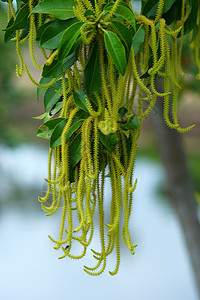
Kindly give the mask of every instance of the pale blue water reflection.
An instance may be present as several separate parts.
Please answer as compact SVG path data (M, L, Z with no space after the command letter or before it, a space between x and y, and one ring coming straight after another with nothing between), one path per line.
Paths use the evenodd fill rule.
M47 150L39 149L32 146L24 146L14 149L0 148L0 237L1 241L0 252L0 300L24 300L85 299L89 300L112 299L119 300L123 299L146 300L198 300L191 268L178 222L172 210L167 206L159 205L160 197L155 192L157 187L164 179L162 167L147 160L138 160L136 164L136 174L138 182L134 200L133 212L131 222L133 229L134 242L138 244L135 256L131 256L126 248L122 249L121 265L119 273L115 278L108 275L108 270L114 269L114 254L109 263L106 271L100 277L90 277L81 269L84 264L92 266L94 262L90 253L83 260L73 261L68 259L58 260L59 252L53 249L51 241L47 237L48 233L57 236L59 228L59 215L47 217L39 207L36 194L40 194L43 188L43 179L46 175ZM18 190L18 195L26 196L26 200L12 202L15 193L11 191L13 187ZM93 246L98 243L98 235L96 235ZM27 192L23 193L24 188Z

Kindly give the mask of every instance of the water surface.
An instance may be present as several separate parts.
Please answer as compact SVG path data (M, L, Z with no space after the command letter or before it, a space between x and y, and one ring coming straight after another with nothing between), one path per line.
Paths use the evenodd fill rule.
M119 274L113 277L108 274L108 270L113 270L115 261L114 254L102 276L92 277L84 273L83 265L93 266L94 262L90 253L83 259L79 261L74 261L69 259L57 260L61 252L53 249L52 243L48 238L48 233L57 238L59 230L59 214L49 217L41 210L37 201L37 196L41 194L44 187L43 178L46 177L47 149L37 148L31 145L25 145L14 149L0 147L0 237L1 241L0 252L0 300L25 300L86 299L90 300L111 299L119 300L123 299L146 300L198 300L197 296L191 266L184 243L182 233L177 219L172 209L156 191L161 183L165 180L162 167L159 165L143 159L136 162L136 175L138 182L134 200L133 211L130 225L134 242L138 244L135 256L130 255L128 250L123 247ZM98 233L95 237L94 246L98 243ZM109 200L109 193L107 189L105 202Z

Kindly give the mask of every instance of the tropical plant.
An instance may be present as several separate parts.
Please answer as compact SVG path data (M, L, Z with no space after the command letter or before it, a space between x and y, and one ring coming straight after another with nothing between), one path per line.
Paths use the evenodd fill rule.
M44 113L37 119L44 119L43 124L38 128L37 136L49 140L50 144L48 163L48 187L45 197L39 197L43 209L51 216L62 205L61 227L58 239L50 238L55 245L55 249L62 248L63 254L60 258L67 257L78 259L84 256L93 236L95 211L98 210L101 251L91 250L97 263L94 267L84 266L84 271L92 275L98 275L105 271L107 256L116 250L116 265L111 275L117 274L120 262L120 236L133 255L136 246L132 243L129 228L129 222L137 179L133 180L135 159L138 139L141 133L143 121L151 112L158 98L163 97L164 101L163 115L166 123L169 127L183 133L189 131L194 125L181 129L177 116L178 93L180 89L179 76L185 76L181 66L182 51L185 39L190 44L194 59L199 69L196 77L200 80L200 21L199 0L142 0L141 14L135 14L130 0L18 0L16 9L11 0L1 1L8 2L8 24L5 30L5 42L15 42L19 63L16 67L17 76L22 77L24 69L37 88L38 97L44 93ZM38 84L32 76L23 58L20 45L27 43L30 51L30 56L35 67L42 71L41 79ZM110 204L110 220L105 225L104 210L104 190L106 178L109 178L112 194ZM35 43L46 60L43 66L38 63L34 53ZM80 243L84 249L80 255L74 255L72 251L74 243ZM162 92L156 89L155 82L159 78L163 84ZM171 108L173 119L168 116ZM123 228L119 227L123 218Z

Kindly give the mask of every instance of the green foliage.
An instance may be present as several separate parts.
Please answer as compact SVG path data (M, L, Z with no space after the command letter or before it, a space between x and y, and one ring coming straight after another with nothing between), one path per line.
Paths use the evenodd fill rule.
M105 31L104 34L105 45L108 52L108 53L113 61L118 71L123 75L125 74L127 63L126 58L125 49L120 40L114 32L109 31Z
M87 64L84 69L84 87L86 91L89 96L93 94L96 91L100 89L101 85L101 74L100 70L99 61L98 44L96 43L95 43L92 48L91 52L90 57Z
M66 20L74 17L73 7L75 4L76 3L72 0L43 0L33 9L31 13L35 13L50 14L57 18L61 20Z
M164 119L168 126L181 132L188 132L193 126L181 128L177 116L178 95L180 87L179 76L184 76L181 63L184 35L191 33L194 55L199 71L196 78L200 79L200 66L199 47L200 35L199 25L200 16L197 1L169 0L142 0L142 15L136 15L129 0L114 1L104 0L47 0L37 1L30 0L25 2L18 1L17 12L9 0L9 20L5 34L5 41L15 42L19 61L16 74L21 77L25 69L31 81L38 86L37 96L44 94L44 114L36 118L45 120L38 130L37 135L50 141L48 168L48 189L45 197L39 197L43 208L49 215L54 213L62 203L62 213L60 234L58 240L51 239L55 244L54 248L63 250L63 257L80 258L84 256L93 236L95 206L98 206L101 250L99 252L93 251L97 264L94 268L84 266L84 271L91 275L99 275L105 270L107 256L116 249L116 267L110 274L115 275L119 269L120 255L120 234L133 255L135 246L132 242L129 230L129 222L134 191L136 187L137 180L133 183L133 175L137 144L142 128L143 121L153 109L158 97L164 98ZM21 44L26 43L27 39L33 64L42 71L42 77L39 83L34 80L25 63L21 51ZM112 194L111 199L109 224L104 224L104 202L105 168L109 168L109 175ZM40 66L34 55L34 45L35 41L46 59L44 66ZM78 257L70 253L73 242L79 242L83 247L83 251ZM164 92L156 91L155 84L156 76L163 81ZM72 210L77 212L79 223L78 227L74 227ZM44 204L52 194L52 202L50 206ZM123 229L120 233L120 224L123 216ZM172 109L172 121L169 117L170 108ZM145 100L148 106L142 105ZM107 235L107 244L104 240ZM122 208L124 213L121 217Z
M56 83L52 86L48 88L47 89L44 95L44 107L45 111L49 108L56 104L60 99L62 94L61 92L62 90L61 81L56 81Z
M145 31L143 25L139 25L137 30L134 36L133 35L132 44L133 50L135 55L139 52L144 42L145 36Z
M81 28L85 24L82 22L77 22L73 24L66 29L59 43L58 50L58 59L62 61L70 52L70 51L75 43L80 34Z
M74 102L76 106L82 110L86 111L87 113L88 111L88 109L86 101L87 95L81 90L79 91L78 91L74 93L73 94Z
M73 65L77 58L75 53L69 54L66 58L61 61L60 61L56 59L49 65L44 65L42 75L43 77L52 78L58 77L61 76L62 72L64 72L68 69Z
M75 20L74 19L70 19L66 21L58 20L53 21L52 23L48 22L47 25L42 32L40 38L39 37L40 42L40 46L43 48L52 50L58 48L59 43L62 36L65 30L75 22Z
M102 144L109 152L110 153L112 153L114 149L117 144L117 139L115 134L113 133L112 133L108 135L104 135L100 130L99 133L99 137Z

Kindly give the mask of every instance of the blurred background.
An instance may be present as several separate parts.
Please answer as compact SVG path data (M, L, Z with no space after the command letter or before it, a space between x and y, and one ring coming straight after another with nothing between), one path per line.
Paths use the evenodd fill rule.
M26 300L81 299L96 300L100 299L169 300L198 300L197 291L190 259L185 245L182 231L175 212L165 192L165 173L159 157L150 120L146 119L137 157L135 175L138 179L138 183L134 198L133 211L130 224L134 243L138 245L134 257L122 244L120 272L113 278L108 274L108 270L114 270L115 256L111 256L106 271L100 276L92 278L83 272L83 265L93 266L93 259L89 251L85 258L79 261L73 261L69 259L58 260L60 252L53 249L53 245L48 238L48 234L55 237L59 234L60 218L59 212L51 217L46 217L39 204L37 198L45 189L44 180L47 176L48 143L36 137L37 129L40 125L40 121L32 118L43 113L42 98L37 102L36 88L24 75L22 79L16 78L15 67L17 62L13 43L4 44L2 30L0 33L0 203L0 300ZM184 90L179 109L180 119L183 126L196 123L196 128L183 136L184 147L187 155L187 161L193 184L198 198L200 191L200 133L199 129L200 119L200 91L199 82L194 80L196 70L189 60L186 52L184 62L188 70L187 78L182 83ZM6 18L4 7L0 6L0 29L5 28ZM96 233L92 247L98 244L98 233ZM109 189L107 189L105 203L109 201Z

